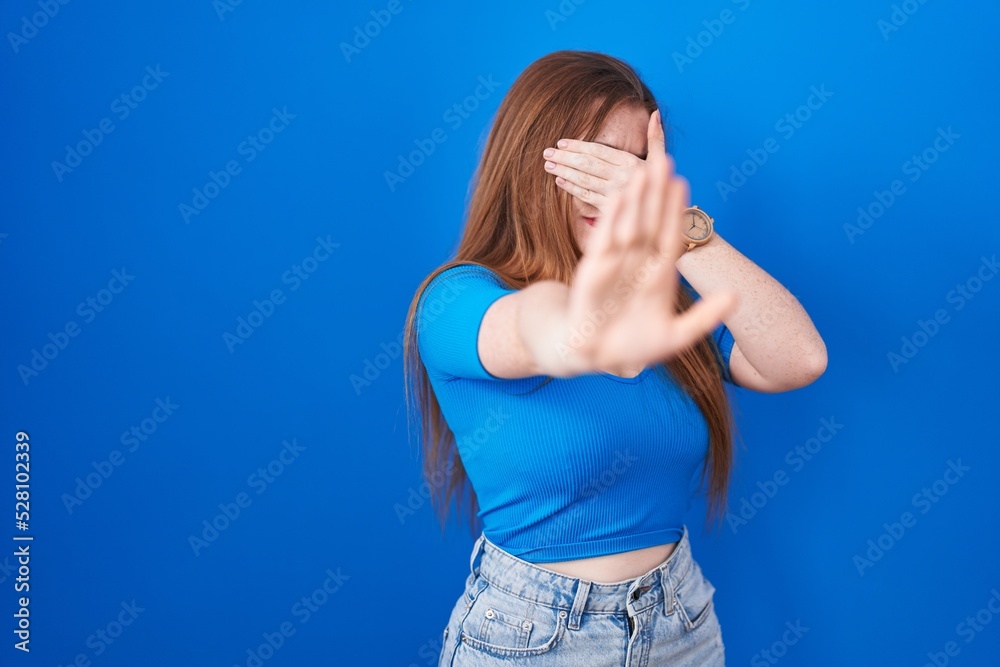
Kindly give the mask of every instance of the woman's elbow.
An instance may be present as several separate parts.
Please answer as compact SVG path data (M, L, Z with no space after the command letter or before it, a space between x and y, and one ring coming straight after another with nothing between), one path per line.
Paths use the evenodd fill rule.
M784 377L775 382L774 392L784 392L802 388L810 385L823 375L827 367L828 360L825 345L820 344L817 349L802 354L799 363L794 366L794 370L786 373Z
M814 382L825 373L828 363L828 357L825 345L821 340L818 348L804 357L805 358L801 372L801 382L800 387L808 386Z

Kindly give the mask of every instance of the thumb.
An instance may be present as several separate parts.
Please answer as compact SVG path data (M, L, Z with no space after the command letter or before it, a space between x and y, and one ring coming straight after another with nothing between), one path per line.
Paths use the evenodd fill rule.
M652 113L648 124L647 133L647 155L651 155L655 150L665 154L665 138L660 110L658 109Z
M697 300L682 314L675 316L673 323L673 334L669 343L670 347L675 350L687 348L699 339L710 333L735 311L739 304L739 298L735 292L729 291L710 294Z

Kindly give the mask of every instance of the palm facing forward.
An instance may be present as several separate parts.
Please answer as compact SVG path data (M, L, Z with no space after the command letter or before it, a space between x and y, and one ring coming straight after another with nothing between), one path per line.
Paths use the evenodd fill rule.
M737 296L731 292L714 293L699 300L683 314L674 313L678 278L675 263L683 251L680 215L689 204L689 187L686 179L673 173L673 160L660 150L651 150L643 167L633 172L624 191L610 198L606 212L598 222L573 276L568 298L569 356L565 348L560 351L590 369L617 366L643 366L668 360L716 328L737 306Z

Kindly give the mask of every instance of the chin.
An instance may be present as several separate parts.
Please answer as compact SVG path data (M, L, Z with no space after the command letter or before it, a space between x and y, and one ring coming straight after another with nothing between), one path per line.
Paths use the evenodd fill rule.
M575 238L577 245L584 254L586 252L590 235L593 233L593 228L581 220L575 224Z

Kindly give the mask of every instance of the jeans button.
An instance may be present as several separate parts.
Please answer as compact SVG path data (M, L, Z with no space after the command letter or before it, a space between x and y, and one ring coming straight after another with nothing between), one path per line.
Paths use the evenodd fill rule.
M634 590L632 596L633 600L637 600L643 592L650 590L651 586L644 586Z

